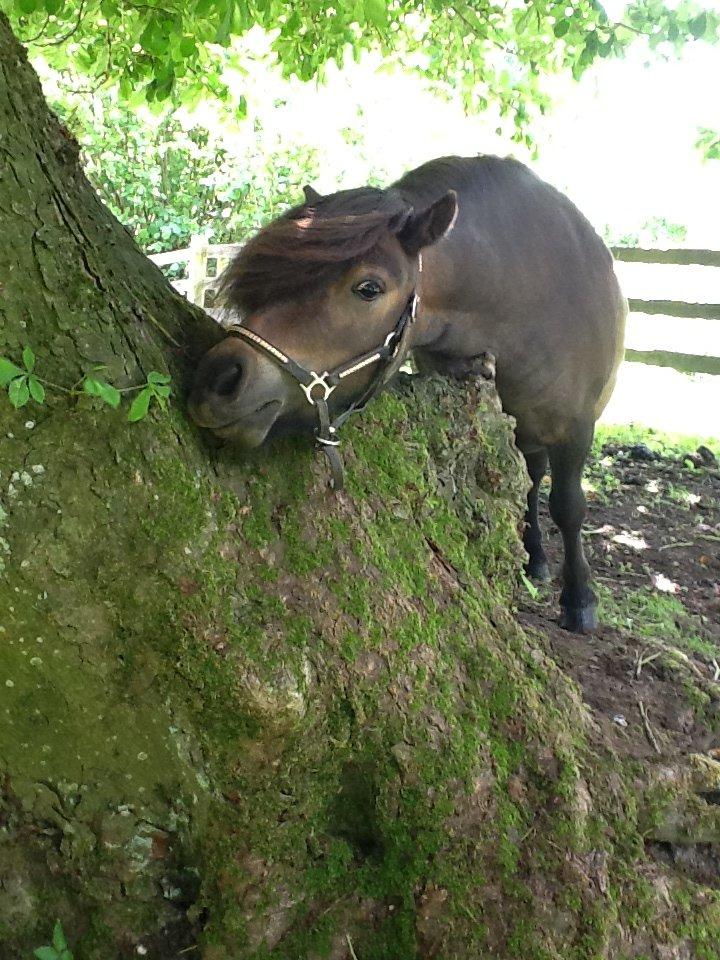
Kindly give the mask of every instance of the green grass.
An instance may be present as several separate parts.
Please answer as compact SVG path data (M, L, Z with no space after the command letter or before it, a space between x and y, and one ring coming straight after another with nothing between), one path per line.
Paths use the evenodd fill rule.
M687 653L695 653L711 658L717 658L720 652L716 644L704 638L698 618L688 612L679 599L672 595L658 592L649 587L625 590L617 597L602 583L596 583L595 588L600 604L601 621L609 625L624 629L631 629L637 636L658 639L669 643Z
M601 458L603 445L609 443L626 446L642 443L646 444L651 450L664 456L676 457L686 454L694 453L700 445L707 446L720 460L720 438L669 433L638 425L631 424L622 426L597 424L591 455L594 458Z

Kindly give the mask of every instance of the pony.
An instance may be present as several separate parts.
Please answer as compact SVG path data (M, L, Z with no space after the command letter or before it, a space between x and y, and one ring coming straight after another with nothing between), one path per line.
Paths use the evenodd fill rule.
M243 321L228 328L228 335L201 358L189 399L189 412L196 423L224 439L254 448L279 432L315 432L333 460L338 426L392 377L410 350L420 374L434 372L456 377L471 368L475 357L494 356L497 389L504 410L515 418L516 443L526 460L530 480L524 537L528 575L539 580L550 577L538 517L538 487L550 467L549 513L563 536L564 556L560 602L562 627L582 634L597 627L596 601L580 535L587 504L580 484L596 421L609 399L622 355L627 304L616 279L612 255L590 224L569 199L515 159L481 156L442 158L425 163L385 189L362 187L323 196L306 187L305 201L266 225L243 247L222 276L220 300Z

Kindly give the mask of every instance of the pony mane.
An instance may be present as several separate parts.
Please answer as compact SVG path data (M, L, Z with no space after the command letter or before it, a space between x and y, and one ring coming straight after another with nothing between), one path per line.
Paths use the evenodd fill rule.
M338 277L347 266L373 249L387 232L398 232L411 214L413 208L395 191L364 187L354 190L342 191L293 208L263 228L247 242L223 274L219 292L219 302L246 315L276 303L303 296Z

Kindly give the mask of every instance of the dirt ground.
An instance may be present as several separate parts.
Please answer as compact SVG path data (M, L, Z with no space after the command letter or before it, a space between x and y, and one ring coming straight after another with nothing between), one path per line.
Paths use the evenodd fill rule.
M593 712L601 739L624 754L639 758L701 751L714 753L720 745L720 703L715 682L720 678L720 468L714 454L704 447L689 455L611 439L596 449L586 471L588 505L585 544L600 602L601 628L591 637L579 637L558 628L558 580L540 587L537 597L528 590L521 598L519 616L523 624L542 633L559 665L582 687L585 700ZM545 545L552 571L559 573L563 544L547 513L547 486L542 510Z

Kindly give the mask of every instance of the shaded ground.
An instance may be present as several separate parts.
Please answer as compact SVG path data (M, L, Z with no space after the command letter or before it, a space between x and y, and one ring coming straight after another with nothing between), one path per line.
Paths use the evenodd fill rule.
M685 451L650 433L641 437L628 432L600 436L588 466L586 488L589 507L585 548L594 573L603 625L594 637L579 638L557 627L558 581L541 587L536 598L525 592L520 602L520 621L546 635L555 660L582 686L586 703L591 707L603 739L612 742L620 752L638 757L714 750L720 743L715 731L720 708L709 682L720 677L720 475L715 449L690 447ZM558 572L562 557L561 538L547 515L547 487L543 501L543 521L551 569Z

